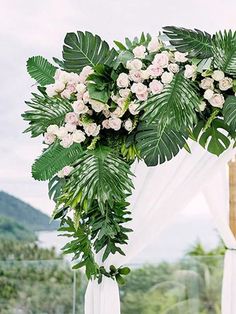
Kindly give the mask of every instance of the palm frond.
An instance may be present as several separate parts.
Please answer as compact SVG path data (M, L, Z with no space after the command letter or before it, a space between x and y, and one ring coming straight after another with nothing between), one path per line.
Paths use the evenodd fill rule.
M224 104L223 111L224 120L226 124L228 124L234 133L236 132L236 97L234 96L228 96Z
M196 29L192 30L190 29L182 28L171 26L167 26L163 28L165 33L170 39L170 44L174 46L178 51L183 52L188 52L190 56L198 57L202 59L209 58L213 56L212 49L212 40L211 35L206 32L201 31Z
M95 151L88 152L80 158L65 187L63 193L61 200L66 202L67 205L74 207L79 203L83 204L85 202L89 207L92 200L97 199L100 209L104 211L104 205L107 201L110 207L115 202L123 201L127 194L131 193L131 189L133 188L132 182L130 177L132 174L130 171L130 166L120 158L113 154L109 148L104 146L98 146Z
M114 48L110 50L109 46L106 41L102 41L100 37L89 32L83 32L79 31L76 33L68 33L65 38L63 49L63 67L65 71L80 73L84 66L89 66L93 67L99 64L111 65L113 61L117 54Z
M72 164L81 158L81 155L83 155L83 151L80 144L75 143L68 148L64 148L58 143L60 142L56 142L50 146L43 153L34 163L32 167L32 176L37 180L44 181L50 179L59 171L64 167Z
M32 109L26 111L22 116L24 120L29 122L30 126L23 132L31 132L31 136L34 137L38 136L46 131L47 127L52 124L56 124L59 126L64 122L65 114L73 110L68 100L59 98L52 98L45 96L38 95L33 93L34 98L31 99L31 101L25 103Z
M231 30L229 31L219 32L214 35L213 40L214 44L213 49L214 59L214 63L215 67L223 71L228 74L232 75L236 75L236 32L232 32Z
M54 83L54 76L56 71L56 67L54 66L41 56L33 56L27 60L27 70L31 77L37 81L41 86L43 86Z
M141 125L136 136L137 144L138 148L140 149L141 155L148 167L149 166L155 166L171 159L183 148L186 142L188 135L186 131L182 131L182 132L174 130L168 127L161 128L158 123L153 123L149 125Z
M147 121L148 123L152 123L154 121L159 123L162 128L169 125L173 128L177 129L192 127L196 120L196 113L195 108L198 108L200 101L196 88L196 87L191 80L184 78L183 73L177 73L174 77L171 83L167 85L161 94L152 96L145 102L139 107L144 110L144 113L142 119Z

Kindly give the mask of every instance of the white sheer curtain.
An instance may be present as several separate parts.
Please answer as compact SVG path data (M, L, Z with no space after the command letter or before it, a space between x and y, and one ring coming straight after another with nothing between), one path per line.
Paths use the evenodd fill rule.
M231 150L227 151L218 158L204 150L199 144L194 142L190 144L192 153L190 154L183 150L172 160L159 166L152 168L148 168L142 163L137 164L135 168L135 190L131 199L131 207L133 220L131 226L134 232L130 234L129 244L124 249L127 256L116 255L110 256L105 263L105 267L112 265L119 266L130 263L153 239L157 237L179 212L184 209L189 202L201 189L203 185L212 178L214 173L224 165L235 153ZM96 281L90 281L87 290L85 298L85 314L120 314L120 304L118 287L115 281L105 278L99 286ZM236 314L232 312L227 312L223 314Z

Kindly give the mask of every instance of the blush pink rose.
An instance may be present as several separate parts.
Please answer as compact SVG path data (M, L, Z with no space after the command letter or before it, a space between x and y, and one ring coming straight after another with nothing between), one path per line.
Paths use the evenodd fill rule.
M71 113L67 113L65 117L65 122L68 123L73 124L77 124L78 122L78 117L76 113L74 112L69 112Z
M164 86L161 82L157 80L152 80L154 81L150 82L149 86L150 90L152 93L152 94L156 95L154 94L160 94L162 91L164 87Z

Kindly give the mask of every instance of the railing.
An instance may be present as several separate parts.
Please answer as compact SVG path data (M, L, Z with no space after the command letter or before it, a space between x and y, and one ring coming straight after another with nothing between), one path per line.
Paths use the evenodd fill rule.
M221 287L223 268L223 256L199 256L185 258L175 263L165 263L142 265L131 265L132 271L127 280L127 284L120 288L122 307L122 314L220 314ZM87 282L83 275L79 272L72 271L69 264L60 260L54 261L6 261L0 262L0 314L83 314L83 300Z

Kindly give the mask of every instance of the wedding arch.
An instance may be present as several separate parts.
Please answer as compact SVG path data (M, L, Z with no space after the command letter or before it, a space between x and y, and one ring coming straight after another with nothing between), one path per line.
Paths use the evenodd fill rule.
M227 247L236 250L236 241L230 229L224 212L220 211L219 204L227 206L224 192L213 195L209 185L209 179L219 180L219 184L225 181L224 171L219 172L235 152L234 146L236 138L236 32L226 31L211 35L205 32L169 26L163 28L163 32L155 36L144 34L132 40L125 38L125 44L114 41L118 49L112 48L97 35L81 31L66 34L63 49L63 60L53 58L55 66L40 56L30 57L27 62L28 73L38 83L36 92L32 93L32 100L25 102L30 108L21 116L30 123L25 132L30 132L32 137L43 135L44 151L32 166L32 175L37 180L49 180L49 195L56 203L53 218L61 221L59 231L72 239L63 248L65 253L74 254L74 269L83 267L90 282L86 296L86 314L101 314L120 313L118 284L123 284L130 271L126 264L153 236L157 236L172 216L184 208L192 197L204 186L204 192L212 205L219 229ZM229 289L230 273L230 264L235 257L232 249L227 255L228 271L225 277L224 289ZM223 302L223 314L234 313L227 302ZM141 182L145 186L144 190L137 189ZM140 203L145 204L145 208L140 208Z

